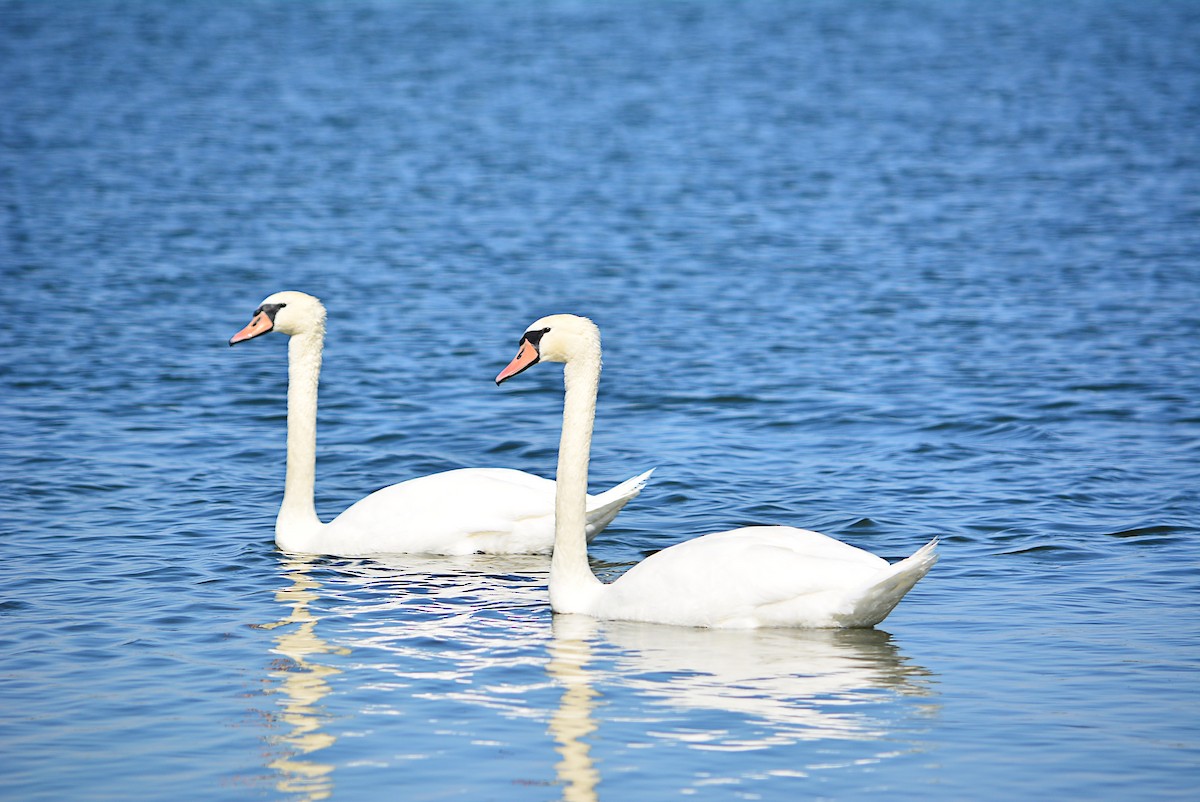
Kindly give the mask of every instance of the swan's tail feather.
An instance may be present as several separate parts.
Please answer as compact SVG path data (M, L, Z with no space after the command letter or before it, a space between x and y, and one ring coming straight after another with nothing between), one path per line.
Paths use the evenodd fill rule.
M606 491L588 499L587 522L587 538L589 542L612 521L625 505L639 494L655 470L651 469Z
M909 557L894 564L886 576L861 592L851 604L848 611L838 616L840 625L846 627L871 627L881 622L920 579L924 577L937 561L936 547L939 539L935 538Z

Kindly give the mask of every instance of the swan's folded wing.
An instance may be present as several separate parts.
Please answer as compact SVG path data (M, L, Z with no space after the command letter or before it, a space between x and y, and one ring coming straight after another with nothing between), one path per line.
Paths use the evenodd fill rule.
M508 553L548 551L552 542L554 481L511 469L461 469L424 476L386 487L357 502L334 520L339 543L362 554L386 552L405 553L466 554L478 551Z
M860 587L888 570L888 563L881 558L818 533L787 527L753 527L696 538L656 553L634 567L616 581L606 595L606 604L621 610L621 618L696 626L735 627L764 625L772 606L792 602L799 598L811 599L814 627L844 593Z

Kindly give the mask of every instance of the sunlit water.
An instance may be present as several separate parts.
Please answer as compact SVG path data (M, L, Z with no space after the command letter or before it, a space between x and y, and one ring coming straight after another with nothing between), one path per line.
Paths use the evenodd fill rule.
M0 795L7 799L412 799L1191 798L1200 779L1200 716L1197 709L1200 470L1200 7L1188 2L431 2L98 2L0 2L0 478L3 489L0 607ZM695 534L758 522L813 527L894 560L939 535L943 560L877 631L721 633L551 617L544 558L342 560L279 554L271 539L283 475L285 338L224 346L266 294L286 287L319 294L331 309L319 422L318 509L326 519L381 485L448 467L498 465L553 474L562 381L547 365L498 390L491 383L528 322L551 311L587 313L603 327L606 358L592 466L593 490L657 465L653 482L591 549L596 572L610 580L644 555Z

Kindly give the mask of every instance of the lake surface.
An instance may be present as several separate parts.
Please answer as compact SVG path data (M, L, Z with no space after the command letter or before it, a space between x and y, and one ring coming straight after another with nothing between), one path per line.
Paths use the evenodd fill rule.
M437 800L1193 798L1200 774L1200 11L1194 2L370 2L0 2L0 488L0 798L18 800L402 799ZM272 540L284 469L286 338L225 346L268 293L308 290L330 307L320 407L317 509L326 520L375 488L433 471L499 465L552 476L560 421L561 373L547 366L497 390L492 381L532 319L564 310L594 317L607 346L591 472L594 491L657 465L653 481L591 548L595 571L609 580L647 554L700 533L763 522L815 528L895 561L938 535L942 560L876 631L710 632L551 616L546 599L547 558L334 559L279 553Z

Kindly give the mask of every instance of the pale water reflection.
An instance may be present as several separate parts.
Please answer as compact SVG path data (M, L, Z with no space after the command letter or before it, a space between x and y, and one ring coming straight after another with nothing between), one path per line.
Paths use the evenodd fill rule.
M335 736L323 729L329 717L321 710L321 701L330 693L329 678L341 672L336 668L309 659L315 655L349 654L346 648L332 646L315 633L319 618L310 611L310 604L320 596L320 584L309 575L316 557L293 555L285 559L283 576L292 583L279 590L274 598L285 607L286 615L281 620L260 626L264 629L280 629L274 640L274 652L279 656L269 674L273 682L272 690L279 695L279 711L274 720L291 729L271 736L269 742L283 749L283 753L266 764L278 774L275 788L290 798L322 800L332 796L334 765L307 757L334 744Z
M553 638L549 647L550 657L546 671L564 689L561 701L550 720L549 729L556 742L561 759L555 766L565 802L594 802L597 798L596 787L601 777L590 755L590 744L584 739L596 730L598 725L592 714L598 692L592 685L586 667L591 655L590 639L594 638L597 622L582 616L563 615L553 617Z
M540 555L479 555L460 557L389 555L374 559L348 562L339 566L335 587L329 588L334 601L333 611L344 623L338 639L362 658L351 662L352 669L374 675L370 682L375 690L408 692L422 686L421 698L451 700L495 709L521 718L536 715L521 702L522 692L547 683L540 669L544 662L547 557Z
M871 715L874 707L891 701L898 695L927 698L921 706L925 715L936 715L938 708L930 672L903 656L888 633L876 630L806 630L715 631L626 622L601 622L581 616L555 616L547 672L563 689L560 705L549 722L561 759L555 766L564 801L579 802L597 799L604 761L593 759L591 742L610 741L622 735L605 731L606 723L661 745L674 742L689 750L731 752L776 750L801 741L853 740L878 742L873 754L857 758L860 763L877 762L897 753L887 715ZM696 711L720 712L717 727L696 726L710 717L686 715ZM787 776L802 777L823 765L793 765ZM705 781L739 784L745 777L710 777ZM654 743L632 743L632 747L654 749Z
M662 709L703 709L733 713L760 724L759 737L750 739L722 728L710 731L658 732L658 737L683 739L698 749L747 750L818 739L869 739L885 737L890 729L887 720L871 716L872 707L896 694L930 697L926 711L936 711L929 671L903 656L887 632L874 629L838 630L709 630L619 622L600 623L600 637L616 648L612 679L638 695L645 702L650 728Z
M283 559L280 575L289 582L275 597L285 608L273 650L281 657L269 674L280 700L277 722L289 729L270 735L269 742L286 753L269 759L278 791L290 799L319 800L333 795L336 776L402 766L412 782L454 760L471 760L476 784L490 771L497 789L506 784L555 786L568 802L597 800L607 773L619 772L631 749L653 762L659 750L695 753L697 766L711 768L702 754L777 751L802 742L859 741L855 760L875 763L914 747L908 735L892 732L916 716L937 716L939 705L930 672L903 655L888 633L881 631L716 631L549 615L546 600L547 558L539 556L397 557L374 560ZM829 756L819 747L802 758L772 757L772 763L786 763L789 777L803 777ZM727 760L718 779L736 784L763 779ZM368 739L388 745L366 754L360 748ZM525 764L517 768L510 756L524 750ZM716 781L696 774L689 785ZM908 699L898 717L895 701Z

